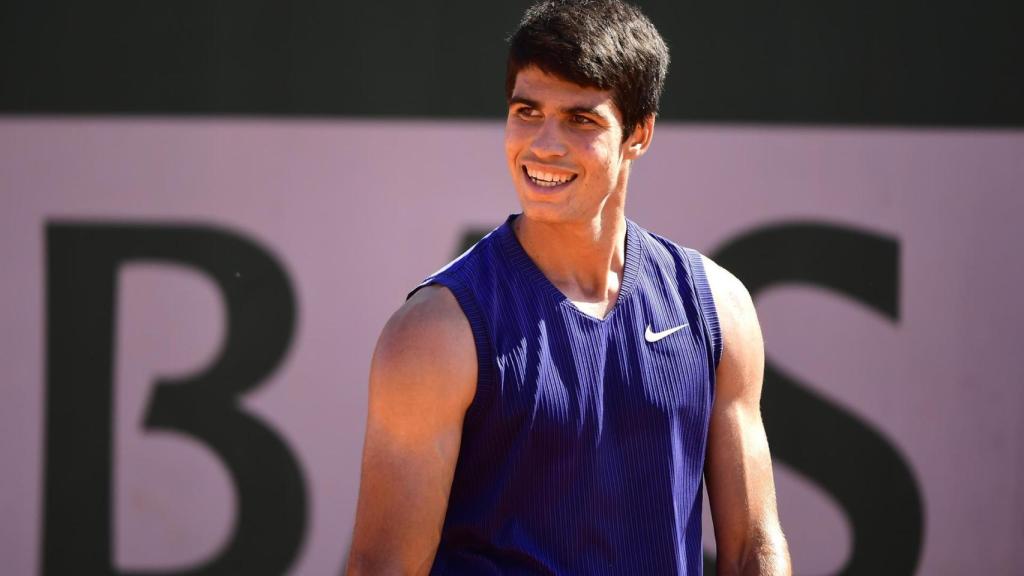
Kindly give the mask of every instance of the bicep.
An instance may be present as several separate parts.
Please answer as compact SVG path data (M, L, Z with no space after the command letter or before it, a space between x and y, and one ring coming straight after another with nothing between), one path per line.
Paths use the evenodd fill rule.
M383 560L404 571L424 572L428 570L439 540L455 465L457 461L464 415L475 391L476 369L475 349L469 327L447 290L421 298L415 297L388 323L378 343L371 366L368 413L357 516L352 552L354 565L363 562L372 566Z
M726 272L715 266L716 270L708 278L717 278L717 286L713 285L723 336L723 353L716 375L716 392L709 431L706 479L720 562L739 562L764 534L774 533L778 526L771 458L760 412L760 402L764 364L764 349L760 328L752 302L743 285Z
M777 523L771 461L769 450L759 411L737 401L728 402L717 398L710 428L706 471L707 487L713 520L719 559L723 561L730 559L737 561L742 558L756 538Z

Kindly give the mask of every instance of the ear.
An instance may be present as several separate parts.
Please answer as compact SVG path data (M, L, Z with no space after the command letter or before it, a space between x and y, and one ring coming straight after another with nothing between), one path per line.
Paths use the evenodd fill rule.
M634 130L624 143L623 152L626 159L634 160L643 155L649 147L653 137L655 121L655 115L651 114L645 118Z

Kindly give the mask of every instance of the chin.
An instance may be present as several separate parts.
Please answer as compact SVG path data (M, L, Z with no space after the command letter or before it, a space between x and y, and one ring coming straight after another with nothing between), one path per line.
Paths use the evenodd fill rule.
M534 210L523 206L523 216L533 222L552 224L563 222L564 220L560 215L549 210Z
M536 223L555 224L566 223L574 220L565 206L546 203L522 201L521 206L523 215L528 219Z

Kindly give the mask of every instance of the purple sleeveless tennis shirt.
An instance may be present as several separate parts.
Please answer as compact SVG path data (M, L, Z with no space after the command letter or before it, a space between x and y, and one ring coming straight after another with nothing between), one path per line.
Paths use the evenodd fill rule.
M627 222L625 263L618 301L603 321L583 314L542 274L520 245L511 228L514 215L475 246L420 285L438 284L450 288L468 319L475 340L479 369L476 395L467 412L450 498L432 574L702 574L701 520L706 441L721 341L717 317L700 255Z

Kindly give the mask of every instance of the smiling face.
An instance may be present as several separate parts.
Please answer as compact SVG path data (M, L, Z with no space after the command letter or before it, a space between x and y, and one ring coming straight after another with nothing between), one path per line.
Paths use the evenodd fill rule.
M505 133L505 151L512 178L526 218L549 223L592 221L600 216L610 200L621 202L624 198L630 163L647 149L653 127L652 117L623 141L622 117L613 102L611 92L578 85L528 66L518 72L510 100Z

